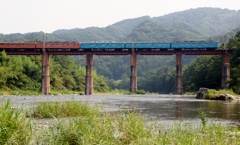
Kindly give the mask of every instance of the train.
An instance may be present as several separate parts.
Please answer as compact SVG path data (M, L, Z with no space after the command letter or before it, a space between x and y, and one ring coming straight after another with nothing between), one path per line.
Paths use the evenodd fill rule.
M218 42L202 42L204 41L199 42L195 41L191 42L189 41L185 41L187 42L43 42L0 42L0 49L44 49L42 48L49 49L76 49L84 51L85 50L93 50L91 51L98 50L130 50L134 49L139 50L166 50L171 49L175 50L190 49L207 49L205 50L212 49L217 49L218 47Z

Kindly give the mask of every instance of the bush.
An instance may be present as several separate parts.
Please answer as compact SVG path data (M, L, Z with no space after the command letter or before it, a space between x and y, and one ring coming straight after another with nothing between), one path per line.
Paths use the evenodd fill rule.
M146 94L146 91L144 90L138 90L137 89L136 94L142 94L142 95Z
M218 90L218 91L213 89L209 89L207 93L205 94L204 98L207 99L215 99L216 97L217 96L221 94L230 94L236 96L236 94L231 90Z
M0 106L0 144L28 144L30 140L31 134L31 124L29 119L27 122L26 118L26 115L24 114L22 109L15 109L10 107L10 101L7 101L4 105Z

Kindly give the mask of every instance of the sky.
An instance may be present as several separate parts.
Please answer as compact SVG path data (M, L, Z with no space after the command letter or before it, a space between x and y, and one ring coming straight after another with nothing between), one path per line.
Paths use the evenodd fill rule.
M109 25L113 24L119 21L130 18L135 18L148 15L148 16L153 17L162 16L171 13L186 10L202 7L225 8L232 10L240 10L240 0L0 0L1 7L0 8L0 33L4 34L19 33L37 32L42 31L46 33L51 33L56 30L61 29L65 29L84 28L93 26L100 27L105 27Z

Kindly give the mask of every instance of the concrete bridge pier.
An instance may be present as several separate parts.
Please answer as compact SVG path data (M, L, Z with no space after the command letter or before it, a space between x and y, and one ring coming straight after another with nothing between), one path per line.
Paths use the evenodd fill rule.
M93 68L93 54L86 54L86 71L85 86L85 94L88 95L92 95L94 94L93 81L93 74L92 76Z
M221 87L225 89L228 88L227 80L228 82L230 79L230 67L229 56L230 56L227 52L223 54L222 57L222 76L221 83Z
M182 79L182 54L178 53L176 55L176 87L175 87L177 95L178 94L183 94Z
M50 92L50 55L48 54L44 51L43 50L42 59L42 87L41 89L43 94L48 95Z
M130 57L131 70L130 75L130 92L133 93L131 92L136 92L137 90L137 54L131 54Z

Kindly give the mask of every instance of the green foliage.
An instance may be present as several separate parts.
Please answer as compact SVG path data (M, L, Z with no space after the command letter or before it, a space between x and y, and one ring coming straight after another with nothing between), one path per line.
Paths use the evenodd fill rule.
M6 104L1 105L0 108L0 143L1 145L8 144L28 144L30 140L31 134L32 133L30 120L27 120L25 115L23 111L23 109L17 109L11 108L10 103L10 101L8 101L4 103Z
M199 90L199 88L203 87L208 88L212 88L219 89L221 84L221 77L222 65L221 67L222 62L220 61L222 61L220 56L200 56L192 62L183 72L183 81L184 79L183 86L185 91L195 91Z
M166 66L156 69L147 71L143 76L144 77L139 78L139 82L138 87L139 89L143 89L150 92L154 92L165 93L174 92L175 74L175 68L173 67Z
M115 118L116 116L106 114L102 117L98 118L93 116L89 116L85 118L77 118L73 119L68 122L63 121L59 121L54 127L48 130L43 134L49 134L43 139L49 144L127 144L131 143L136 145L140 139L144 137L153 137L153 135L149 134L150 130L150 127L145 127L145 120L136 114L132 113L130 114L122 114L119 118Z
M19 90L27 91L25 90L32 91L40 91L41 83L42 71L41 56L7 56L3 50L0 54L0 90L15 91L21 91ZM73 59L68 56L52 56L51 59L50 75L50 79L51 89L60 91L65 90L79 91L83 92L85 88L85 77L86 69L78 65ZM96 91L101 92L108 91L109 87L104 77L98 75L94 71L94 78L96 81L94 82Z
M228 49L233 49L235 54L231 55L230 63L231 61L231 78L229 82L229 88L230 88L235 92L239 94L240 94L240 64L239 66L240 58L240 31L238 31L235 36L236 37L231 38L228 44Z
M142 89L141 90L137 90L136 93L137 94L142 94L142 95L146 94L146 91Z
M227 127L220 124L206 124L204 130L200 126L196 125L193 126L188 123L182 122L173 124L168 126L168 128L162 126L158 124L147 123L145 118L139 115L134 112L128 114L124 113L116 115L108 114L103 114L103 117L97 117L91 116L83 118L74 118L68 121L60 120L55 124L47 130L42 132L42 138L37 138L43 144L47 143L51 145L55 144L115 144L127 145L128 144L136 145L155 144L216 144L214 143L223 144L239 144L240 142L238 132L238 130L233 130L229 131Z
M215 99L217 95L218 96L221 94L228 94L236 96L236 94L232 91L234 90L229 90L223 89L225 90L219 90L209 89L205 95L204 94L204 98L209 99Z
M204 128L206 128L207 119L206 114L201 108L199 111L198 109L198 116L201 120L203 127Z
M90 106L84 105L78 102L66 102L59 103L53 102L49 102L43 105L50 112L55 112L48 109L54 106L55 110L59 108L59 117L66 116L63 114L73 114L78 111L81 113L75 116L81 116L67 119L56 118L55 121L43 127L41 124L34 124L33 128L36 129L32 135L31 120L27 120L21 109L19 110L11 108L9 102L6 102L6 104L0 107L0 120L1 118L0 127L0 144L47 144L51 145L60 144L72 144L76 145L85 144L118 144L125 145L130 144L134 145L157 144L233 144L240 144L239 131L237 128L233 129L219 124L213 123L206 124L206 115L201 109L199 112L199 117L205 125L204 124L204 129L197 124L192 125L187 122L181 122L166 126L156 123L149 123L146 118L136 113L135 111L129 112L124 111L116 114L112 113L101 113ZM71 109L74 113L69 113ZM63 108L67 110L65 112Z
M205 95L204 98L207 99L214 99L216 95L216 90L211 89L209 90L208 91Z
M69 101L71 102L42 102L37 105L33 110L33 114L30 116L41 118L51 118L58 117L56 118L63 117L76 117L89 116L93 114L96 115L99 113L97 109L95 108L91 108L89 105L74 101Z

